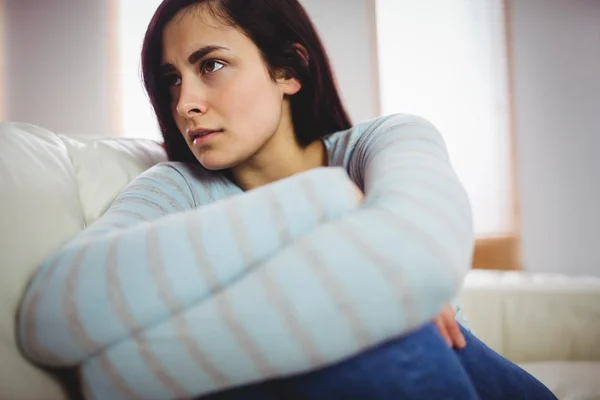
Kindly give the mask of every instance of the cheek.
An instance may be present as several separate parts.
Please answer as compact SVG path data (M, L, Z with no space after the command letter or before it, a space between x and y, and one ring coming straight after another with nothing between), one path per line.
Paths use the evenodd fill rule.
M180 132L180 133L185 132L186 125L186 121L177 111L173 109L172 112L172 116L174 121Z
M176 107L177 105L175 102L171 101L170 108L171 115L173 119L180 132L185 132L187 122L185 118L180 115L177 111Z
M282 98L278 92L276 86L268 77L262 78L255 79L249 78L233 82L229 90L222 91L222 96L220 102L230 122L237 124L246 131L250 128L254 131L261 126L264 127L271 125L274 120L278 120L279 116Z

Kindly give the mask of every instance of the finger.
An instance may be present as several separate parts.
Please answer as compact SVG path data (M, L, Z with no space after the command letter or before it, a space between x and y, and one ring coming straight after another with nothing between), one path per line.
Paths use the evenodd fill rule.
M453 316L449 318L446 318L445 327L451 339L453 344L455 348L461 349L466 346L466 341L461 331L458 323Z
M444 307L441 314L446 315L444 316L452 317L452 319L455 315L455 312L452 306L450 305L448 305Z
M435 320L435 324L439 331L443 339L445 340L449 347L452 347L452 341L450 336L446 328L443 318L437 317Z

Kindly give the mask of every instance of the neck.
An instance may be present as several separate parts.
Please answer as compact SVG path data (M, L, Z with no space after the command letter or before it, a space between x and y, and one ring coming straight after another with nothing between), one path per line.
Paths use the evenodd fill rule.
M327 153L324 143L318 140L303 148L296 142L294 131L291 123L284 129L278 130L257 153L247 160L231 169L232 176L237 185L244 191L259 187L307 170L327 165L328 161Z

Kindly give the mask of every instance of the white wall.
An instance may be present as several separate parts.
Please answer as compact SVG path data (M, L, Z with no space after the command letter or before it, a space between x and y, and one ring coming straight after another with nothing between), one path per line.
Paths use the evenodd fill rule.
M520 201L521 200L524 268L532 270L600 274L600 0L512 0L512 19L515 83L516 116Z
M6 97L7 105L6 116L8 120L33 123L59 133L84 133L104 135L110 133L111 117L110 113L108 60L109 48L108 1L81 0L5 0L7 45L5 69L6 75Z
M353 123L379 116L379 95L377 77L377 65L375 15L375 0L300 0L307 11L320 34L331 60L341 93Z

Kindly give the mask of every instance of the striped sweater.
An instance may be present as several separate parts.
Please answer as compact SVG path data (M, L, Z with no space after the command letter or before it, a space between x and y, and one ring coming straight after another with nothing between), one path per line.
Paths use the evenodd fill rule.
M20 307L19 338L23 351L33 361L50 366L80 366L83 384L89 399L183 399L265 379L299 373L336 362L428 322L456 295L471 261L473 242L471 212L466 193L452 169L443 139L431 124L415 116L394 115L365 122L325 138L329 166L310 170L245 193L222 176L193 165L171 162L157 165L139 176L120 194L104 215L44 262L32 280ZM365 191L365 203L358 205L351 180Z

